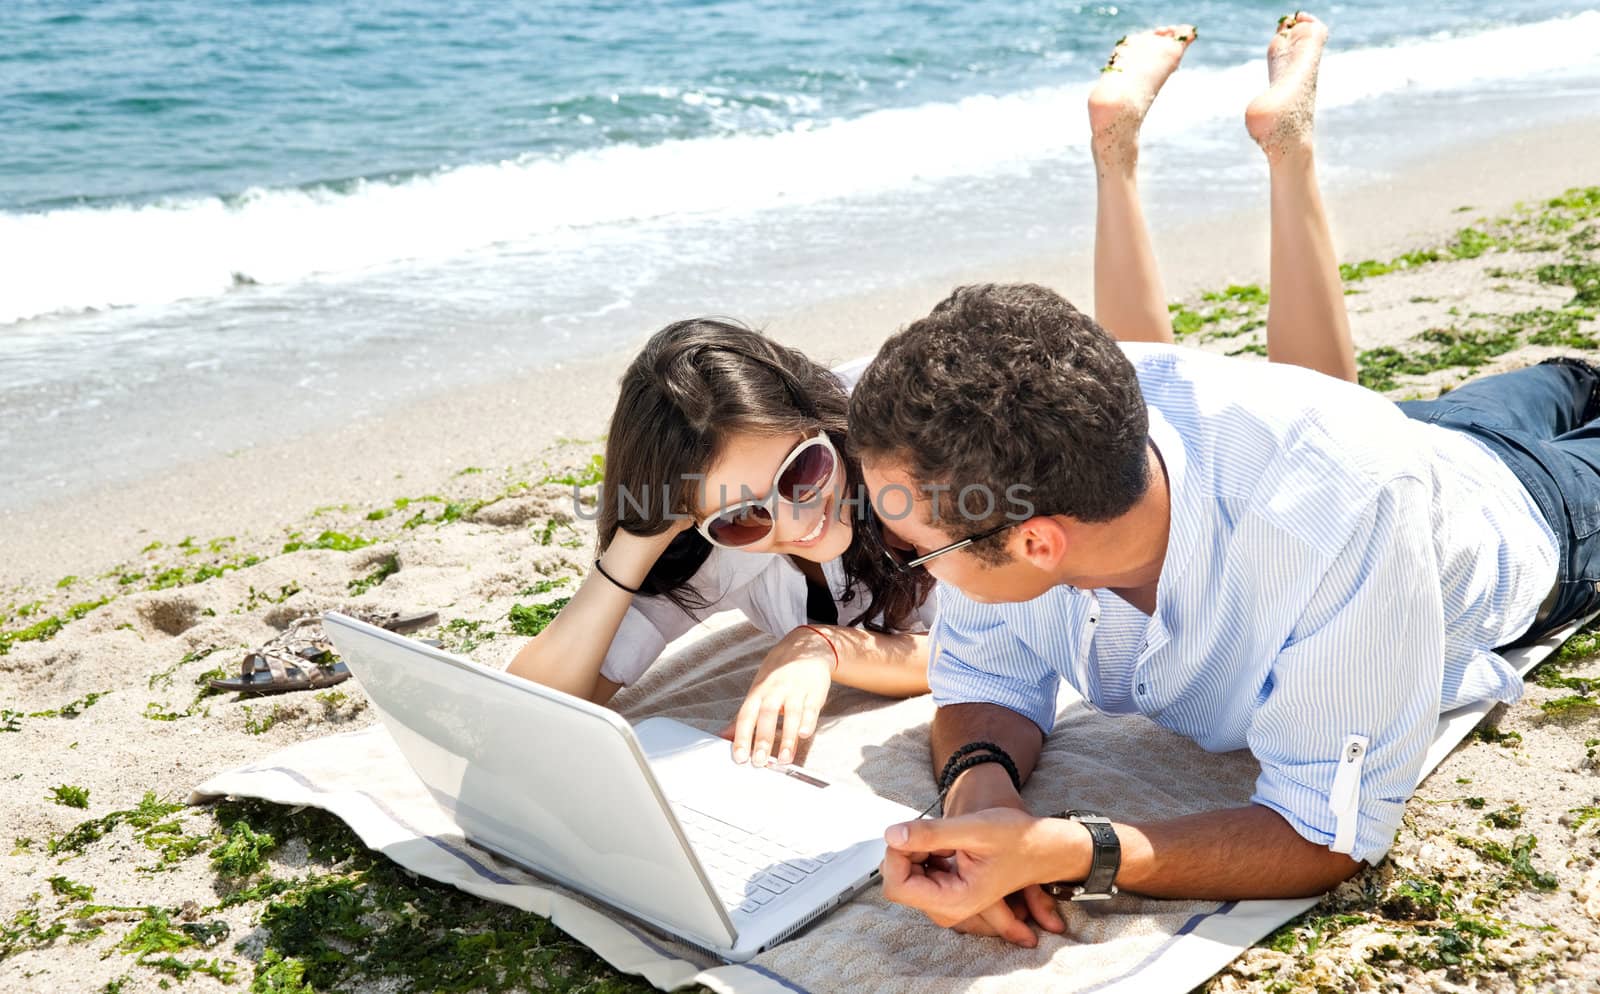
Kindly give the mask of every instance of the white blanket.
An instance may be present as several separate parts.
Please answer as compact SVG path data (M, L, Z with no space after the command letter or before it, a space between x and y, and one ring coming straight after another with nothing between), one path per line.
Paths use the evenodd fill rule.
M640 974L662 990L697 982L725 992L864 990L924 994L1002 991L1098 994L1192 989L1316 899L1228 902L1150 900L1127 895L1103 902L1062 905L1067 935L1043 934L1036 950L949 932L869 890L806 932L742 966L718 965L473 847L428 795L381 726L300 743L249 765L214 777L195 789L194 803L227 795L324 808L348 823L366 844L416 873L546 917L622 971ZM1060 721L1024 794L1036 810L1082 807L1105 810L1124 822L1154 819L1247 803L1258 768L1247 752L1214 755L1140 718L1112 718L1094 713L1064 690ZM920 809L935 796L926 734L934 709L929 697L890 702L845 689L833 695L805 765ZM691 632L616 702L631 719L660 713L715 733L734 715L770 638L724 615ZM1491 708L1486 704L1443 715L1423 773L1425 777ZM1580 627L1575 625L1557 636L1506 656L1524 674Z

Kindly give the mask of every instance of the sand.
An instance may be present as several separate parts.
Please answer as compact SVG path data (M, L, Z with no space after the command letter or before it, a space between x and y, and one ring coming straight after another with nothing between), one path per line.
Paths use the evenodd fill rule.
M196 782L284 744L373 721L358 687L250 701L203 695L197 680L311 611L353 606L442 612L437 637L492 664L520 646L511 609L549 603L570 593L591 558L593 528L573 515L572 479L583 479L602 436L623 354L548 369L317 434L192 463L118 489L71 495L5 515L6 549L0 568L0 632L50 635L11 644L0 666L0 752L0 862L0 990L156 990L163 981L192 990L228 989L204 972L179 980L117 948L148 911L112 911L72 918L86 902L52 877L95 887L94 904L173 908L177 919L227 922L229 938L174 953L182 961L213 957L236 964L241 990L268 940L258 924L263 900L208 912L229 887L208 860L218 822L208 809L175 813L165 834L124 822L65 861L48 846L82 822L135 807L146 791L180 800ZM1591 740L1600 724L1581 706L1552 719L1539 705L1575 695L1573 688L1536 688L1497 719L1521 741L1474 741L1454 753L1418 796L1390 862L1345 886L1314 914L1352 919L1318 926L1329 938L1308 942L1309 928L1242 958L1216 989L1283 989L1320 981L1354 990L1421 982L1493 988L1600 980L1600 844L1573 810L1600 803ZM1337 190L1329 197L1344 260L1391 259L1403 251L1446 244L1458 227L1600 179L1595 122L1523 134L1412 165L1380 184ZM1561 307L1573 292L1524 275L1560 253L1512 249L1355 281L1350 302L1357 345L1417 351L1416 333L1442 327L1501 327L1495 316ZM746 316L825 361L861 355L960 281L1034 279L1089 301L1088 247L1065 245L1060 255L908 283L888 292L823 301L801 312ZM1201 292L1266 280L1264 212L1161 225L1156 237L1171 292L1202 317L1219 306ZM1554 889L1536 888L1457 839L1496 839L1509 848L1524 834L1539 839L1528 866L1554 874ZM1199 347L1232 352L1253 342L1248 306L1187 337ZM1389 389L1393 396L1425 396L1468 375L1460 368L1403 377ZM1393 895L1409 879L1432 881L1455 896L1427 906L1428 919ZM1480 371L1534 361L1551 350L1522 344L1489 358ZM1466 954L1433 963L1443 929L1465 929ZM304 872L304 846L273 853L272 873ZM1469 913L1508 933L1485 938L1450 916ZM55 802L58 786L86 788L84 809ZM36 933L59 919L65 933L46 940ZM353 990L394 989L357 978ZM284 551L293 541L329 547Z

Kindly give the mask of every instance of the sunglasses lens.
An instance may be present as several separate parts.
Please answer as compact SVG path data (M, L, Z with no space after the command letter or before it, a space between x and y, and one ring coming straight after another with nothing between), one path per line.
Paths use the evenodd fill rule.
M806 503L816 500L825 486L833 477L835 469L835 460L830 448L820 444L807 445L780 476L777 482L778 494L789 503Z
M758 505L747 505L719 515L706 524L707 530L716 542L727 547L743 547L762 540L772 533L773 518L766 508Z

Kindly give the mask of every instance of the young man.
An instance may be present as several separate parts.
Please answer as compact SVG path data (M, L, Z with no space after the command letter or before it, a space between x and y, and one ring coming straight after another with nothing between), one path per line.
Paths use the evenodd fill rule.
M1115 346L1100 326L1050 291L1031 286L963 288L885 345L851 398L851 436L896 555L942 580L930 680L939 709L931 734L935 771L952 773L943 818L890 828L885 893L950 927L1035 944L1027 919L1059 932L1063 921L1039 884L1077 881L1089 898L1118 887L1154 896L1232 899L1317 894L1381 858L1391 843L1441 711L1474 701L1517 699L1521 682L1492 649L1554 630L1600 605L1600 373L1570 359L1483 379L1434 401L1397 405L1353 385L1353 360L1338 273L1315 186L1311 128L1317 61L1327 29L1306 14L1283 20L1268 52L1271 84L1245 116L1272 169L1272 297L1267 328L1272 364L1243 363L1158 344ZM1145 716L1216 751L1250 748L1262 766L1250 806L1142 825L1028 815L1019 794L1055 718L1055 691L1063 678L1103 712ZM1152 39L1122 47L1091 101L1103 182L1131 176L1133 157L1115 154L1180 54ZM1166 320L1152 253L1139 243L1151 292L1096 302L1105 324L1124 338Z
M1472 382L1443 399L1398 406L1360 387L1290 366L1235 361L1173 346L1118 345L1092 320L1041 286L963 288L885 345L852 398L852 436L888 545L942 581L930 682L940 710L931 729L935 767L972 741L997 745L1026 779L1056 716L1055 693L1062 678L1092 706L1113 714L1143 715L1215 751L1249 748L1262 764L1251 806L1144 825L1112 824L1120 848L1116 887L1155 896L1230 899L1314 894L1339 883L1390 846L1441 711L1479 700L1516 700L1521 681L1493 648L1541 635L1600 606L1600 370L1567 359ZM1060 919L1039 883L1086 880L1093 866L1111 861L1108 831L1027 815L1011 775L1000 761L974 765L953 779L944 819L890 829L885 892L940 922L1030 945L1035 935L1002 899L1019 891L1028 914L1053 930ZM955 861L927 861L926 854L955 850ZM1103 865L1091 889L1110 887Z

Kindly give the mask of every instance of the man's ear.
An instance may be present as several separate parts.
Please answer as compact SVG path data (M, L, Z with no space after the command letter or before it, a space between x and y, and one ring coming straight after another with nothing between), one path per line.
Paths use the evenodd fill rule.
M1036 568L1046 572L1055 572L1067 552L1071 539L1071 532L1066 521L1059 516L1036 516L1025 521L1016 527L1012 548L1018 557L1027 561Z

